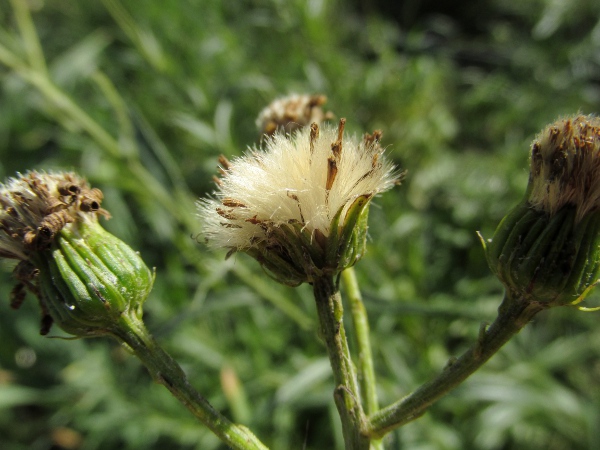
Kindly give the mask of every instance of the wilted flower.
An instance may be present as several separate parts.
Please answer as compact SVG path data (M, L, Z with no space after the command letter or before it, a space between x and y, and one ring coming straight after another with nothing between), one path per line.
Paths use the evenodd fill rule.
M68 224L80 218L95 218L96 214L110 215L100 207L103 196L99 189L90 189L86 182L73 173L46 173L30 172L25 175L9 179L7 183L0 185L0 257L10 258L25 261L34 253L49 248L57 234Z
M332 112L324 112L321 107L328 99L323 95L307 95L293 94L288 96L276 99L261 111L256 121L256 125L261 134L272 135L279 129L281 129L288 133L307 126L312 123L320 123L325 120L329 120L333 118Z
M533 142L531 150L529 183L524 200L505 217L498 227L486 250L489 265L513 297L553 305L575 304L581 301L597 282L600 272L600 118L581 115L559 120L542 131Z
M375 195L390 188L402 178L390 162L383 157L383 150L379 143L380 131L361 139L344 138L344 118L337 128L325 127L321 130L316 123L291 135L280 133L266 139L264 149L254 149L244 156L231 162L221 158L221 175L215 197L201 200L199 206L203 234L210 247L229 249L229 254L238 251L246 252L258 260L269 273L280 282L291 285L309 282L324 274L332 275L354 264L364 253L367 224L368 205Z
M73 173L55 173L29 172L0 185L0 257L19 260L13 272L18 282L12 292L12 306L18 308L28 290L38 297L42 310L42 334L46 334L53 322L68 332L78 336L105 334L125 314L141 315L141 306L152 286L153 275L137 254L121 241L103 229L98 223L98 215L109 216L108 212L101 208L102 192L98 189L89 187L86 181Z

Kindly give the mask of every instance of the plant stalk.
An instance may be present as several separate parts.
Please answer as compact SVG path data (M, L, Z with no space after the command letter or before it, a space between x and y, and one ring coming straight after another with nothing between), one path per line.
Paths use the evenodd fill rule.
M343 323L343 310L341 298L338 287L331 276L324 276L314 281L313 286L321 332L326 344L335 383L334 398L341 420L346 450L369 450L370 439L365 432L365 417L362 409L356 376L349 350Z
M350 308L358 351L358 381L364 403L365 412L369 415L373 414L379 410L378 398L376 388L376 378L373 361L369 333L369 325L367 312L363 302L354 267L350 267L341 272L341 278L345 288L346 294ZM371 450L383 450L382 442L374 441L371 444Z
M346 268L342 273L342 280L346 289L347 297L349 302L356 338L358 349L358 379L365 404L365 412L368 414L374 414L379 408L376 390L376 381L369 335L369 324L366 310L364 306L355 273L354 267Z
M507 294L498 310L498 315L494 322L488 327L482 326L478 341L466 351L457 359L449 362L442 372L434 379L424 384L407 396L393 404L369 416L369 435L373 438L380 438L393 429L401 426L421 416L427 409L431 405L456 387L484 364L488 360L509 340L515 335L538 313L548 306L525 299L513 299Z
M158 383L163 385L205 425L226 444L234 450L267 450L266 446L253 434L246 427L234 424L212 407L213 406L190 385L184 372L175 360L161 348L148 332L143 323L130 315L124 314L112 333L118 340L127 344L147 368L154 380Z

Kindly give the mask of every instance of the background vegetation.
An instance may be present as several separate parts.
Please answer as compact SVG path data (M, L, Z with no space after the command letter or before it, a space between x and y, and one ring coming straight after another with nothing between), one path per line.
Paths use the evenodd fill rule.
M561 115L600 111L600 3L592 0L488 0L475 2L295 0L104 0L100 2L52 0L0 0L0 175L4 178L29 169L75 169L106 194L105 206L114 214L105 227L132 245L157 272L156 286L145 307L147 325L163 345L183 364L192 382L220 411L249 426L273 449L341 449L341 435L332 396L332 381L325 351L317 336L314 306L309 286L293 289L274 285L249 258L212 254L193 239L198 229L192 200L210 191L218 154L234 157L258 140L254 117L274 97L293 92L327 94L329 109L348 119L347 129L357 133L382 128L389 156L409 172L405 183L377 200L371 211L369 252L357 267L370 317L381 403L388 404L422 383L475 338L480 322L492 319L503 290L489 273L475 230L488 237L504 214L522 197L526 185L528 145L541 128ZM30 297L18 313L9 309L10 265L4 264L0 273L0 411L0 442L3 449L215 449L223 446L163 389L153 383L139 362L110 341L50 339L39 337L39 311ZM566 308L542 314L464 385L432 408L424 417L388 436L388 448L417 450L568 449L600 448L600 330L597 315ZM41 47L37 49L24 6L29 7Z

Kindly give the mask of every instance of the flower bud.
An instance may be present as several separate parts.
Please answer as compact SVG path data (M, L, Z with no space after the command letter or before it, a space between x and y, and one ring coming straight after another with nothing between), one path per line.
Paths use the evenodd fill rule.
M600 119L589 116L577 116L560 120L549 126L536 137L531 148L529 183L524 200L511 211L500 223L492 239L485 243L487 260L491 269L505 286L510 297L527 301L534 301L549 306L556 306L580 303L596 283L600 274Z
M204 199L199 202L199 210L203 225L202 233L210 247L228 249L230 255L238 251L244 252L255 258L273 278L282 283L294 286L325 275L331 276L352 265L361 258L365 250L367 227L368 206L375 195L392 187L402 176L383 156L383 151L379 143L380 131L366 137L360 141L353 138L343 141L345 119L341 119L338 129L327 127L322 129L315 123L290 135L279 133L266 139L264 150L255 149L232 163L221 157L222 178L217 180L218 188L214 198Z
M13 306L18 307L27 289L38 297L42 310L42 334L46 334L53 322L70 334L81 337L110 334L125 313L140 318L143 303L152 287L153 275L136 252L101 227L97 219L98 214L108 216L108 212L101 208L102 194L100 190L90 188L84 180L71 173L52 174L32 172L11 180L0 189L0 256L20 260L13 273L19 282L13 291Z

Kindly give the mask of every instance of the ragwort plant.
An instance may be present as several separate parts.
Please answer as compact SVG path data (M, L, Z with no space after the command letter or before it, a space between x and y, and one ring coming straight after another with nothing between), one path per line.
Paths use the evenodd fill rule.
M256 120L263 135L260 145L249 148L247 155L230 160L222 155L216 193L197 202L199 224L178 217L194 234L195 239L215 249L225 248L228 257L244 252L261 264L266 276L291 287L306 283L312 285L321 337L329 358L335 384L333 396L340 417L346 449L383 449L385 434L420 417L432 404L464 381L539 313L561 305L593 310L580 305L598 281L600 268L598 227L600 124L596 117L580 115L561 119L543 130L531 146L529 182L524 200L505 216L491 239L482 239L487 262L506 290L495 321L481 327L477 341L436 376L396 402L380 409L367 318L353 267L366 252L369 207L374 198L400 183L404 175L385 156L379 130L360 138L345 133L345 118L335 126L320 122L333 116L320 110L324 96L293 96L277 100ZM100 226L99 218L111 215L102 206L103 193L73 172L30 171L7 180L0 188L0 256L18 262L13 271L15 282L11 304L18 309L27 292L38 300L42 315L41 334L48 334L53 324L74 337L110 336L131 350L148 369L154 380L166 388L227 445L237 449L267 448L250 430L227 419L190 385L183 370L149 334L143 322L142 307L152 287L154 275L137 252ZM178 216L166 192L135 158L52 83L40 61L39 46L24 6L13 2L30 52L24 60L5 47L0 47L0 60L85 130L106 151L121 159L137 182L147 182L158 200ZM353 334L345 332L344 305L351 311ZM176 194L188 205L191 198L175 187ZM347 302L343 302L339 283L346 284ZM349 349L356 346L357 360Z

